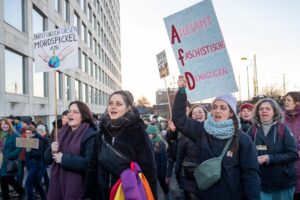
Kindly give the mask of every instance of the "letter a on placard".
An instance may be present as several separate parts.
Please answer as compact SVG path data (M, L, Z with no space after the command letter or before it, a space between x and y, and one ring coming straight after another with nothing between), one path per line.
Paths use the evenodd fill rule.
M174 25L172 25L172 32L171 43L173 46L175 38L177 38L179 44L180 42L181 44L181 41L177 31Z

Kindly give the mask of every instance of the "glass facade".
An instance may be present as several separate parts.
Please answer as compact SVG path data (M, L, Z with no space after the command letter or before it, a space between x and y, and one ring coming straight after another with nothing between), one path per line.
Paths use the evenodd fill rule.
M4 18L5 22L6 22L17 29L21 31L24 31L24 16L23 18L24 12L24 0L4 0Z
M5 50L5 91L10 93L21 94L25 94L25 72L24 68L25 68L24 64L25 58L21 55L6 49Z

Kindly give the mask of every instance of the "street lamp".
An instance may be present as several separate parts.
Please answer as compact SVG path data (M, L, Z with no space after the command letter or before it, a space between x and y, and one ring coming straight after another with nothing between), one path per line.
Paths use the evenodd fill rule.
M258 94L258 88L257 73L256 58L256 54L254 54L253 59L250 59L246 57L242 57L241 60L245 61L246 60L250 60L248 61L253 62L253 80L254 92L254 96L257 96ZM247 69L247 74L248 72L248 67Z
M250 100L250 95L249 82L249 69L248 71L249 65L247 65L247 88L248 96L248 100ZM242 61L247 60L247 58L242 57L241 59Z

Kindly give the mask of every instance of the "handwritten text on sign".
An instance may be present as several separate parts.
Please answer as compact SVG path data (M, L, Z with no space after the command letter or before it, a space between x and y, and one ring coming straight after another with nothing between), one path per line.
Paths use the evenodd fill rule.
M197 101L223 94L237 91L237 88L232 67L226 47L217 19L211 0L204 0L188 8L169 16L164 19L170 41L179 67L180 73L184 75L188 82L188 89L187 93L190 101Z

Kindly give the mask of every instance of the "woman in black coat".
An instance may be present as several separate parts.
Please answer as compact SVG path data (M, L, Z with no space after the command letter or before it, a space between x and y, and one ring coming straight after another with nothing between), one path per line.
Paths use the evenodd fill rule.
M132 161L137 162L148 181L155 199L157 199L157 179L155 162L152 148L150 140L144 128L144 124L138 113L133 111L133 99L129 92L121 91L123 90L112 93L109 99L107 110L100 122L100 132L97 134L93 153L88 169L86 177L85 194L85 198L95 199L108 200L111 188L116 182L120 178L120 174L126 169L130 167L130 162ZM117 151L118 153L113 152L107 148L108 144L113 147L113 151Z

